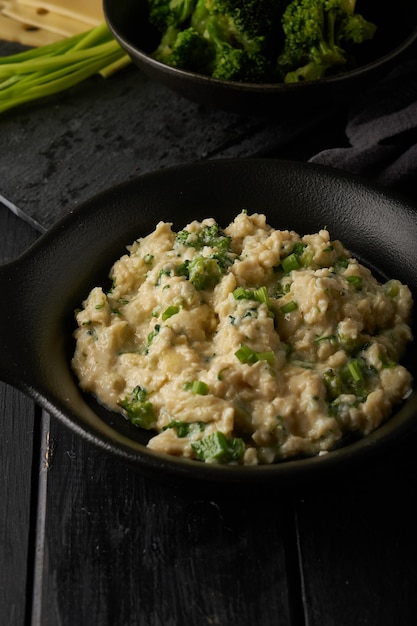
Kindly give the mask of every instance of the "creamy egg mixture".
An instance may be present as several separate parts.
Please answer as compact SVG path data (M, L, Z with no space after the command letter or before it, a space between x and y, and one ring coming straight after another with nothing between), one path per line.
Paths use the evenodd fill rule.
M72 364L83 390L93 393L106 407L122 412L133 424L156 432L147 446L154 450L208 462L250 465L267 464L298 455L315 455L328 451L348 433L367 435L388 418L393 408L412 392L412 375L398 362L412 335L409 324L413 301L409 288L395 279L380 285L368 269L352 258L340 241L332 241L327 230L302 236L292 231L275 229L267 224L265 215L241 213L223 231L213 218L192 222L176 234L169 223L160 222L153 233L136 241L111 269L112 289L106 294L99 286L93 289L77 314L76 349Z

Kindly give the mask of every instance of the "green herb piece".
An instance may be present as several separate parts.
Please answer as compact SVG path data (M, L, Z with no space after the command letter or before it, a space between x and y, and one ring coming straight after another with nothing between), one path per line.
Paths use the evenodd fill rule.
M321 335L323 336L318 336L314 341L315 344L319 343L323 341L328 341L331 343L335 343L336 341L337 340L335 335Z
M166 430L171 428L175 430L178 437L183 438L188 437L194 430L202 431L206 428L206 423L202 422L194 422L190 423L179 420L174 419L169 422L162 430Z
M156 335L160 332L161 327L158 323L156 326L155 324L154 330L150 333L149 333L147 338L148 346L150 346L152 342Z
M228 367L225 367L218 372L217 376L217 380L222 381L223 379L223 375L226 370L227 372Z
M363 281L362 277L356 275L352 275L347 277L346 278L347 282L357 287L359 287L361 286Z
M153 261L154 257L155 256L149 253L144 256L144 261L146 265L151 265Z
M154 427L156 419L152 403L147 398L147 391L143 388L139 386L136 386L130 395L126 396L123 401L121 401L120 405L126 412L128 419L135 425L148 430Z
M170 276L171 274L171 272L170 271L165 269L166 268L162 268L158 274L157 281L156 280L155 286L160 286L162 281L162 278L165 276Z
M344 257L340 257L334 261L333 267L337 270L341 269L345 269L348 267L349 263L349 262L348 258Z
M228 463L240 460L244 453L245 448L243 440L239 438L228 439L220 430L205 437L198 442L191 444L192 447L196 454L197 458L205 462L211 462Z
M181 244L198 249L206 247L216 248L221 251L225 252L230 251L231 241L231 237L225 235L224 233L217 223L213 223L215 224L203 226L198 232L190 232L185 229L179 232L176 237L176 241Z
M337 340L341 348L349 355L354 355L363 347L362 343L363 339L360 336L356 337L352 337L339 333L337 334Z
M340 374L333 369L329 368L323 373L322 378L326 388L328 400L333 400L337 398L342 392L342 380Z
M170 305L162 314L162 320L164 321L169 318L178 313L180 309L180 307L176 305Z
M297 242L294 244L293 251L293 252L298 258L302 256L307 246L307 244L301 242Z
M342 394L352 394L356 396L358 402L364 401L372 387L372 379L378 374L373 368L369 366L363 357L359 357L354 359L349 359L343 367L337 370L330 368L323 373L322 378L327 390L327 397L328 401L332 401Z

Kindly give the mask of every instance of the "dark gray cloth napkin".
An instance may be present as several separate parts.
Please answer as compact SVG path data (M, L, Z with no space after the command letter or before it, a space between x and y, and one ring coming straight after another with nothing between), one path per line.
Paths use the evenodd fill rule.
M360 95L353 101L349 110L345 133L350 145L343 147L335 147L321 151L308 160L313 162L327 165L363 176L395 191L403 193L417 201L417 58L408 58L400 63L375 85Z

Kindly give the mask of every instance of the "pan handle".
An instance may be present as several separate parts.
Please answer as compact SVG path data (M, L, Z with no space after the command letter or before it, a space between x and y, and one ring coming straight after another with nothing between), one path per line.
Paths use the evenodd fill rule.
M25 369L23 365L25 357L25 339L19 338L22 318L25 314L20 302L21 292L25 282L27 265L25 264L24 257L30 257L29 249L39 237L31 237L27 247L15 260L8 260L0 266L0 292L2 296L0 308L0 379L17 387L26 390L26 385L22 376ZM46 230L41 224L25 213L10 201L0 194L0 203L21 219L29 224L38 233L43 234Z
M22 312L19 308L18 300L19 284L22 273L19 266L19 259L9 262L0 266L0 293L2 294L0 310L0 379L18 388L25 389L25 384L22 376L24 369L22 366L22 358L24 350L23 346L24 342L19 337L19 331L20 319Z
M12 329L12 321L14 316L13 295L13 277L14 273L13 269L15 262L13 261L0 266L0 292L2 295L2 304L0 307L0 379L6 382L11 382L10 377L13 360L11 335L14 331Z

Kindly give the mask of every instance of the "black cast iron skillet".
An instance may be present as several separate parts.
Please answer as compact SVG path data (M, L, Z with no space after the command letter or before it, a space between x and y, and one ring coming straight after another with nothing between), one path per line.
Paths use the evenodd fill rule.
M383 279L395 277L408 284L416 297L417 291L417 208L346 174L322 166L274 160L239 159L203 162L171 168L143 176L109 190L78 207L44 235L20 258L0 268L0 291L3 297L0 312L0 377L19 388L81 437L152 476L168 480L239 486L304 481L367 461L376 453L386 454L411 434L417 420L417 398L416 393L382 426L372 434L320 457L293 460L270 466L250 467L226 467L175 458L153 452L144 447L150 434L131 425L121 416L107 411L91 398L81 393L69 365L73 349L74 312L94 285L109 285L108 272L114 261L124 253L128 244L152 231L159 220L171 221L179 229L191 220L214 216L225 227L242 209L266 213L270 224L281 229L292 229L302 234L328 227L332 238L340 238L350 250ZM416 370L412 357L408 366Z

